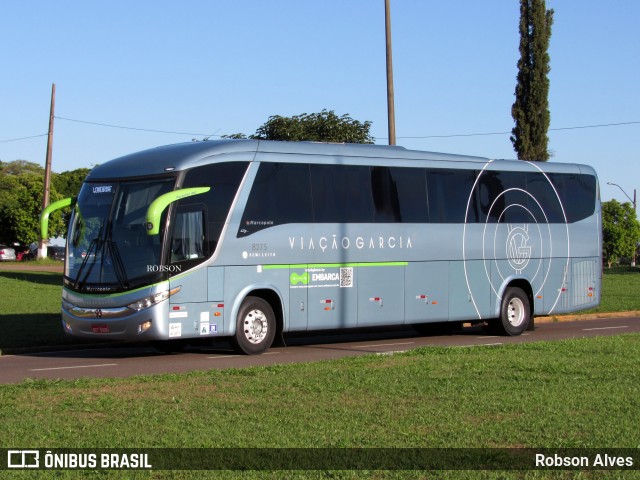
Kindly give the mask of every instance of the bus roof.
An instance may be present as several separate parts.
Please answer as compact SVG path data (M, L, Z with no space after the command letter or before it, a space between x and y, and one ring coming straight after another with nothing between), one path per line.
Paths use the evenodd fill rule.
M87 177L88 182L125 177L140 177L165 174L219 161L276 161L304 161L303 156L312 155L318 158L326 155L328 163L337 163L339 157L358 163L358 159L366 159L366 163L375 160L386 164L385 160L399 160L397 166L410 166L413 161L420 160L485 164L491 160L487 158L412 150L403 147L366 144L350 144L253 140L218 140L214 141L192 142L162 146L130 154L107 162L94 168ZM501 168L519 170L520 161L501 160ZM579 169L577 165L560 164L563 171ZM406 165L400 162L407 159ZM556 170L547 167L543 170Z

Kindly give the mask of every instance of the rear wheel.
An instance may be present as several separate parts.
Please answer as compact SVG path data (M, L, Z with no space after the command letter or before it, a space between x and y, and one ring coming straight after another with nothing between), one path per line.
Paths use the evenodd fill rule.
M521 334L528 329L531 322L531 311L529 298L524 291L516 287L510 287L506 289L502 299L500 318L494 323L497 333L510 336L516 336Z
M243 302L238 313L236 327L236 332L233 339L236 349L241 353L251 355L263 353L270 347L274 339L276 327L275 315L272 308L268 302L262 298L248 296Z

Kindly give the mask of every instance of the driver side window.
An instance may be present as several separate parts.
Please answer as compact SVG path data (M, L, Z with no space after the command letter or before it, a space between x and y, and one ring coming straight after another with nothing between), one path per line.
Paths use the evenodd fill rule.
M203 205L193 205L186 207L179 207L176 213L170 245L170 264L181 264L186 263L185 267L189 267L198 263L207 256L205 237L205 214Z

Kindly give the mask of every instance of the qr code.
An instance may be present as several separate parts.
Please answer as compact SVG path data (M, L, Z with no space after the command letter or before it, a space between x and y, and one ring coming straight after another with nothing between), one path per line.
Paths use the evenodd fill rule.
M351 267L348 267L344 268L340 268L340 286L341 288L352 287L353 285L353 268Z

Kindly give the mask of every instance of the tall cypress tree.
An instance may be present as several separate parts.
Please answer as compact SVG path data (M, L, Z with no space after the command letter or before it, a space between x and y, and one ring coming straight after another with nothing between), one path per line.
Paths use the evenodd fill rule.
M528 160L545 161L549 159L547 134L550 122L550 116L548 99L549 85L548 74L550 70L548 49L551 35L551 28L553 21L553 10L546 10L545 0L520 0L520 22L519 26L520 38L517 83L515 91L515 101L512 107L512 116L515 122L515 126L512 130L511 140L519 159Z

